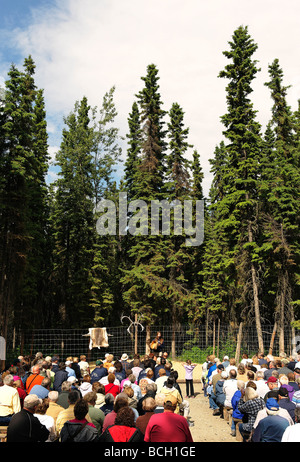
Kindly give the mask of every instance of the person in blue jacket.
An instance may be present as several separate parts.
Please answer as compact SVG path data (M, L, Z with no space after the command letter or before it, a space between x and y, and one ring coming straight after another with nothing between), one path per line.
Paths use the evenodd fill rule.
M238 403L241 397L241 389L245 388L245 382L238 379L237 384L237 390L234 394L231 401L232 409L233 409L232 418L231 435L236 437L236 424L242 422L243 416L243 414L239 411L238 407Z

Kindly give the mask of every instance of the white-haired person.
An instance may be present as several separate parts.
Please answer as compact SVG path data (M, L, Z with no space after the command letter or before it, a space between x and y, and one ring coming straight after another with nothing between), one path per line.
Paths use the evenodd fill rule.
M63 407L57 403L59 395L60 394L56 391L53 390L49 392L48 397L49 406L47 410L46 409L46 414L54 418L55 424L58 416L60 412L64 410L64 407Z
M21 403L18 391L14 386L14 378L12 374L7 374L3 379L3 386L0 387L0 425L4 426L8 425L13 415L17 414L21 409Z
M248 441L251 435L252 429L258 413L261 410L265 408L265 400L258 396L257 391L251 386L241 389L241 397L239 401L237 406L239 411L243 414L246 419L246 422L239 423L239 431L242 436L244 441Z

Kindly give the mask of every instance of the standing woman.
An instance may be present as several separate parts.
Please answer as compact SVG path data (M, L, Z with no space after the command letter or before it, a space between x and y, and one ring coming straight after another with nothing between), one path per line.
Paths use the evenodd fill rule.
M193 371L196 366L196 364L192 364L191 360L187 360L185 364L183 366L185 370L186 393L186 397L185 398L193 397L194 398L195 397L194 393L193 376Z

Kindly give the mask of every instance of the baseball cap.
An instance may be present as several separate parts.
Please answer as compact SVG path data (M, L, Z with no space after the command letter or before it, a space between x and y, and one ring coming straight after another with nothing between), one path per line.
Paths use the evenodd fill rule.
M287 388L283 387L280 387L278 391L278 395L282 396L283 397L287 397L289 396Z
M177 398L174 396L170 394L168 395L166 395L164 400L164 404L169 403L167 402L171 402L172 405L175 406L177 405Z
M267 398L266 405L267 409L272 410L277 410L279 409L279 405L276 399L274 398L269 398L268 400Z
M268 378L267 383L271 383L269 382L273 383L276 383L277 382L277 378L273 376L272 376Z
M101 365L104 363L100 360L97 360L95 364L97 366Z

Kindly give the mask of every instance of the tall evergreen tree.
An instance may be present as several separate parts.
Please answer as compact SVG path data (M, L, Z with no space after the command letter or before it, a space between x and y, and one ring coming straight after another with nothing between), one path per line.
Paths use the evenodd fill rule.
M94 319L88 304L91 297L91 270L93 259L93 247L95 240L94 215L94 204L93 200L94 186L93 181L94 167L92 153L94 142L94 135L93 130L90 126L90 108L85 97L80 101L76 103L74 109L65 120L65 126L60 149L56 156L57 164L60 168L59 177L57 181L53 208L52 223L55 244L54 255L54 276L56 283L56 304L59 305L61 322L71 326L76 326L79 318L87 325Z
M124 176L124 188L127 192L128 200L138 198L138 193L136 193L136 189L138 185L136 177L138 173L141 159L141 155L142 133L139 108L137 102L134 102L132 106L132 111L129 115L128 120L129 132L127 135L128 143L127 158L125 163Z
M119 142L122 139L119 134L119 129L115 124L115 120L117 116L117 110L114 101L115 86L113 87L103 96L102 105L99 111L99 122L96 117L97 109L94 109L94 137L93 160L94 165L93 182L93 199L95 207L95 211L94 218L96 223L99 216L97 208L102 199L112 200L118 208L118 195L119 191L113 178L115 171L116 162L120 162L121 150ZM99 327L104 321L108 325L109 319L113 319L116 307L120 307L120 266L119 261L121 254L121 248L119 236L113 235L103 235L96 234L92 254L91 281L92 279L90 306L94 314L93 323Z
M47 170L47 138L41 91L37 91L34 80L35 65L30 55L24 62L24 72L20 72L13 64L8 74L4 99L0 107L1 129L1 151L0 158L1 178L0 193L1 197L0 204L0 277L1 283L0 298L0 308L1 328L5 336L8 323L14 312L18 321L24 320L21 315L21 320L17 316L26 309L26 316L32 319L34 314L32 303L36 303L38 297L37 290L38 269L35 263L33 269L33 248L38 254L44 242L45 223L41 217L44 216L46 203L45 174ZM41 220L37 220L37 214ZM26 285L25 280L30 283Z
M283 72L276 58L269 67L270 81L265 84L270 90L273 102L272 113L269 129L272 128L274 133L272 143L274 147L264 152L269 154L268 158L271 168L267 166L267 161L264 161L262 197L266 206L265 211L268 216L266 235L268 242L272 245L271 264L276 277L275 319L279 328L280 353L285 351L284 332L286 321L294 319L292 302L293 296L293 284L295 269L299 260L299 241L298 237L299 223L299 170L297 164L297 151L295 141L295 132L292 112L286 101L287 89L283 84Z
M46 176L48 169L48 139L45 107L42 89L38 90L36 96L35 102L32 132L33 142L32 148L34 156L34 177L28 183L28 190L29 200L31 205L28 212L30 241L23 280L22 287L19 292L18 297L18 305L16 311L16 320L24 327L29 323L28 313L31 312L30 325L35 321L40 324L49 320L49 297L48 293L49 289L48 285L51 265L51 248L49 240L49 223L48 188L46 184Z
M147 207L151 200L160 200L162 197L165 172L165 156L166 144L164 126L164 117L166 113L162 108L162 103L159 91L159 82L158 69L152 64L147 67L147 76L143 77L144 87L136 96L140 114L140 122L142 131L141 138L141 152L134 177L135 193L134 198L145 202ZM151 222L147 219L140 222L140 230L134 239L130 240L131 244L128 250L128 257L130 261L130 267L124 271L122 281L124 288L123 298L125 303L132 313L139 313L144 316L144 321L147 327L147 343L149 349L150 339L150 327L159 313L163 310L161 300L165 289L162 282L164 268L163 245L161 236L151 235ZM133 210L131 219L138 219L138 212Z
M231 61L219 75L219 77L228 79L227 92L227 112L221 119L225 127L224 134L229 143L226 147L228 155L228 169L225 174L225 180L227 185L226 198L219 202L219 207L226 207L226 212L223 221L223 231L234 237L234 246L235 260L241 317L249 313L249 309L253 308L254 312L259 346L259 350L264 351L261 323L260 289L258 276L260 261L259 253L260 237L258 226L259 201L258 194L258 177L261 142L260 126L256 119L256 112L250 99L250 95L252 91L251 85L258 71L257 62L251 58L258 48L249 34L247 27L240 26L234 33L232 39L229 43L231 50L222 52L226 58Z

